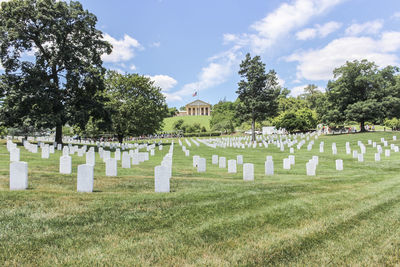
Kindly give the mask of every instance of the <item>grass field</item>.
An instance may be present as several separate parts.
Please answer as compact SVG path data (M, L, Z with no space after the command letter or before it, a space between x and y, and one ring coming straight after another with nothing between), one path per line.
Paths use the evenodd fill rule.
M209 121L210 123L211 116L178 116L174 117L164 118L164 126L162 131L165 132L172 132L173 130L173 125L177 120L182 119L183 119L186 124L192 125L195 123L200 123L203 128L203 126L208 130L206 131L210 131L210 126Z
M130 169L119 169L118 177L111 178L104 175L104 165L96 158L94 193L76 193L76 166L84 162L84 158L73 156L73 175L58 175L58 160L61 152L51 155L49 160L40 160L40 153L34 155L21 148L21 160L29 163L29 189L25 191L9 191L8 174L9 158L4 141L0 144L0 266L38 266L70 265L89 266L98 265L137 266L219 266L242 265L252 266L279 265L304 265L308 266L339 265L373 266L378 265L398 266L400 262L400 153L393 153L388 159L382 155L382 162L374 162L374 149L368 144L364 162L360 163L345 153L345 141L351 142L352 149L357 149L358 139L366 145L368 139L379 141L381 137L392 140L392 132L329 136L323 136L316 140L312 151L307 151L305 146L295 152L296 164L291 170L282 170L282 159L288 155L288 151L280 152L276 147L249 149L213 149L202 145L189 147L191 156L186 158L176 141L173 159L173 176L171 180L171 193L154 193L153 167L158 165L168 150L167 146L148 161ZM255 163L255 182L242 181L242 167L238 164L238 174L232 174L211 164L212 153L231 159L242 153L245 162ZM207 173L198 174L192 166L192 155L199 155L207 158ZM305 176L305 164L314 155L319 155L319 164L316 177ZM275 165L275 176L264 176L264 161L266 155L273 155ZM337 172L334 165L337 158L344 159L344 171ZM331 142L337 142L338 155L331 155ZM319 141L325 141L325 153L319 153ZM392 142L400 146L400 141L390 141L389 146Z

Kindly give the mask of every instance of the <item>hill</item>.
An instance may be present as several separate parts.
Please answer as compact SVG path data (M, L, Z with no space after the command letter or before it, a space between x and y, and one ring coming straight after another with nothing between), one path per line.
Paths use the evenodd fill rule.
M173 124L180 119L183 119L185 123L192 125L195 123L200 123L202 127L203 126L206 127L207 131L210 131L210 124L211 116L178 116L176 117L171 117L164 119L164 123L163 132L172 132L173 130Z

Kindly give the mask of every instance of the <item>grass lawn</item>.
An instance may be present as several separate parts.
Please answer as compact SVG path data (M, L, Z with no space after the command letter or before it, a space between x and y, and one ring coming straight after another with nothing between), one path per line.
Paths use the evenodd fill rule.
M0 145L0 266L74 265L85 266L101 265L134 266L172 266L193 265L197 266L266 265L304 265L309 266L334 265L348 265L367 266L400 264L400 153L393 153L388 159L383 153L381 162L374 162L375 149L366 143L368 139L379 142L381 137L400 146L400 141L392 141L393 132L377 132L373 133L327 136L321 136L315 143L311 152L306 150L307 143L299 150L295 149L296 165L290 170L282 170L282 159L288 155L288 150L281 152L276 147L249 149L213 149L203 145L190 147L190 157L185 157L176 140L173 159L173 176L171 180L171 193L154 193L153 168L158 165L168 150L168 145L148 161L130 169L118 169L118 177L105 177L104 164L96 159L94 193L76 193L76 167L84 162L84 158L73 155L73 175L58 175L58 161L61 153L51 154L49 160L42 160L39 154L31 154L21 147L21 160L29 163L29 189L25 191L9 191L9 157L4 140ZM211 164L212 153L232 159L240 154L244 156L244 162L255 163L255 182L242 181L242 166L238 165L238 174L232 174ZM353 150L358 149L357 140L363 141L367 148L364 162L360 162L345 154L345 142L349 141ZM207 158L207 173L198 174L192 166L192 155L199 155ZM314 155L319 155L319 164L316 177L305 176L305 164ZM264 176L264 163L266 155L272 155L275 163L275 176ZM344 160L344 172L335 171L335 160L339 158ZM336 142L339 155L331 155L331 142ZM325 141L325 153L319 153L319 141Z
M165 132L172 132L173 130L173 124L180 119L183 119L186 124L192 125L195 123L200 123L203 128L203 126L208 130L206 131L210 131L210 124L211 116L178 116L174 117L164 118L164 126L162 131Z

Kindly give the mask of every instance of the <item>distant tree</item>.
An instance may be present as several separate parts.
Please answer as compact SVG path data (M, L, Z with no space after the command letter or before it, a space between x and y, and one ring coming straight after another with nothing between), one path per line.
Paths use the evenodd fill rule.
M219 101L218 103L213 106L213 111L211 115L210 125L213 130L218 131L222 131L226 133L235 131L235 127L238 123L238 120L236 116L236 112L237 102L223 101Z
M178 109L181 111L185 111L186 110L186 106L182 106Z
M395 74L398 69L390 66L381 71L378 68L375 63L364 60L360 61L356 60L352 62L348 62L344 65L334 70L334 80L328 82L326 96L327 98L325 102L327 104L326 113L322 118L329 123L342 123L347 120L357 121L360 125L361 131L365 131L364 125L367 120L375 121L376 120L382 120L386 115L388 110L384 103L396 102L397 100L393 93L393 87L396 83Z
M176 121L173 123L173 128L175 131L179 131L182 130L182 125L184 124L184 120L182 119L180 119Z
M317 116L316 112L307 107L297 110L288 110L282 113L276 118L274 123L277 128L283 128L290 132L297 131L301 131L303 132L308 130L315 129L317 124Z
M96 29L97 18L91 13L84 9L79 2L72 1L68 2L52 0L14 0L6 2L2 2L0 10L0 60L6 72L0 76L3 91L0 95L4 95L4 101L0 109L0 121L6 126L10 127L23 125L32 127L36 129L47 128L56 128L55 138L57 143L62 143L62 127L66 124L73 125L78 124L83 128L91 116L98 117L104 115L101 98L99 93L104 88L103 81L104 68L102 66L101 56L106 53L111 53L111 45L103 39L102 32ZM33 55L33 60L25 60L27 54Z
M176 107L170 107L172 108L168 108L168 117L172 117L176 116L179 112Z
M317 86L313 84L308 84L304 89L304 93L299 96L298 98L303 99L305 100L309 108L314 109L316 108L318 103L318 99L322 97L323 95L323 94L320 90L319 91Z
M279 99L278 97L278 113L287 112L285 111L293 110L297 110L302 108L306 108L308 106L306 100L289 96L290 97L284 98L280 97Z
M240 101L237 110L237 115L242 121L247 120L251 120L252 124L252 140L255 140L255 122L264 120L268 117L273 117L276 113L278 104L277 99L280 94L280 85L279 87L277 76L275 70L270 70L267 74L265 71L265 64L261 62L260 56L251 57L249 52L241 63L240 66L239 74L242 78L238 84L238 89L236 92Z
M168 112L167 106L165 102L165 98L161 92L161 88L154 86L154 82L147 77L136 74L129 74L123 75L113 71L107 73L106 86L106 98L108 99L105 104L111 118L112 131L117 135L119 142L122 142L124 137L129 135L138 136L152 134L161 129L163 119L167 116Z

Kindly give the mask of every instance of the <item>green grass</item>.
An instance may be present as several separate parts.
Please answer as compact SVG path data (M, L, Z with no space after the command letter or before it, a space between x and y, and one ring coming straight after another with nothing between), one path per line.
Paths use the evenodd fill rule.
M59 151L47 160L40 159L40 154L31 154L22 149L21 159L29 163L29 189L25 191L9 191L8 176L9 161L4 142L0 144L0 265L37 266L72 265L77 266L108 265L127 266L174 266L191 265L195 266L268 265L295 265L318 266L324 265L393 266L400 264L400 153L395 153L389 158L382 157L382 162L374 162L374 149L368 145L364 163L360 163L345 154L345 141L351 142L352 149L356 149L358 139L367 144L368 138L378 142L381 137L392 140L392 132L371 133L330 136L324 136L316 140L312 151L307 151L305 144L300 151L296 150L296 165L290 170L282 170L282 159L288 155L288 151L280 152L276 147L249 149L212 149L202 145L189 147L191 156L186 158L176 140L173 161L173 177L171 181L171 194L154 194L153 168L161 162L162 158L168 150L168 145L148 161L130 169L119 169L119 176L112 178L104 176L104 164L97 158L95 170L94 193L76 193L76 166L84 162L84 158L73 156L73 175L58 175ZM255 182L242 181L242 166L238 165L238 174L232 174L211 164L212 153L231 159L242 153L245 162L255 163ZM305 163L314 155L319 155L319 164L316 177L305 176ZM192 166L192 155L199 155L207 158L207 173L198 174ZM276 175L268 177L264 175L264 161L266 155L273 155ZM334 163L337 158L344 159L344 172L336 172ZM337 142L338 155L331 155L331 142ZM319 141L325 141L325 153L319 153ZM396 144L400 145L399 141L389 141Z
M206 127L207 131L210 131L210 124L211 116L178 116L174 117L164 118L164 126L162 131L165 132L172 132L173 130L173 124L180 119L183 119L186 124L192 125L195 123L200 123L202 127Z

